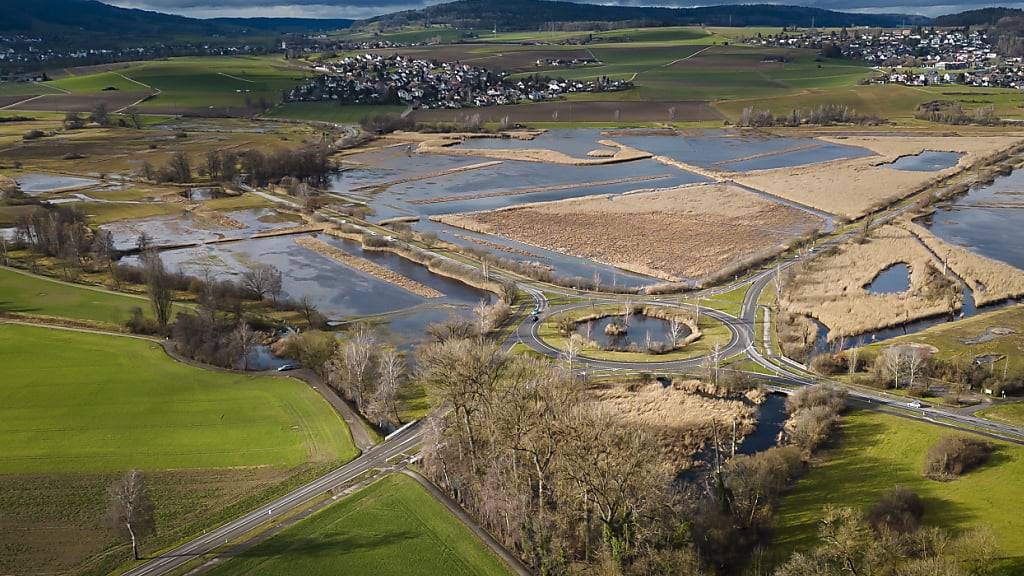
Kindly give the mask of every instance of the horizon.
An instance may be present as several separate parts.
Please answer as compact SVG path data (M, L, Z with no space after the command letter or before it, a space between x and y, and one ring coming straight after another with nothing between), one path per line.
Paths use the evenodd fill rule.
M104 2L113 6L138 9L202 19L223 18L295 18L360 20L396 12L420 9L439 4L447 3L452 0L428 0L410 3L403 0L357 0L342 5L322 0L117 0ZM666 8L693 8L709 6L758 4L772 4L796 6L859 14L902 14L932 17L986 8L1024 8L1024 2L993 3L989 2L964 2L953 4L934 4L925 0L896 0L890 3L885 0L821 0L810 2L766 2L726 1L713 3L677 2L645 2L641 0L622 0L598 2L575 2L604 6L651 7Z

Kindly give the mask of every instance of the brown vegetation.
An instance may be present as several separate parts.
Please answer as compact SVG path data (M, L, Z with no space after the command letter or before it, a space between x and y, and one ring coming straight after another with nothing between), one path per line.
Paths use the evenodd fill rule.
M538 148L522 149L476 149L469 146L454 146L463 141L460 139L438 138L421 142L416 152L493 158L499 160L516 160L580 166L585 165L599 165L651 158L652 154L609 140L598 140L599 144L617 150L609 157L597 157L577 158L558 151Z
M1019 143L1021 139L1014 137L943 137L868 136L862 137L822 138L839 144L865 147L881 156L839 160L811 165L756 171L732 175L736 181L771 194L831 213L851 218L857 218L936 183L963 168L987 161L987 158ZM927 150L965 153L957 166L935 172L918 172L893 169L883 165L903 156L914 155Z
M952 480L984 464L995 450L995 446L989 441L971 437L950 435L942 437L931 447L925 457L924 474L931 479L945 481Z
M816 228L822 221L801 210L772 202L733 186L719 184L686 187L618 196L603 195L511 207L494 211L440 216L437 220L478 232L497 234L528 244L597 261L675 282L688 278L704 278L734 271L751 262L780 252L799 236Z
M829 339L855 335L921 318L950 312L959 307L958 292L952 280L942 275L939 265L928 250L903 227L887 225L874 231L861 242L851 241L806 262L790 271L780 298L781 308L788 312L814 317L830 328ZM900 262L907 263L911 269L910 288L906 293L884 294L871 294L865 288L880 271Z
M944 259L951 271L968 284L974 293L976 304L983 305L1024 295L1024 272L1011 265L984 257L965 248L945 242L920 225L913 222L905 222L903 225L938 257Z
M662 459L672 463L678 470L690 467L690 458L701 449L713 436L712 426L717 426L723 434L731 434L733 423L737 425L737 442L754 430L757 422L757 409L753 404L742 399L717 398L686 391L675 386L665 387L656 382L651 384L630 386L618 384L606 385L588 392L601 405L627 422L643 427L655 437L654 442L662 452Z

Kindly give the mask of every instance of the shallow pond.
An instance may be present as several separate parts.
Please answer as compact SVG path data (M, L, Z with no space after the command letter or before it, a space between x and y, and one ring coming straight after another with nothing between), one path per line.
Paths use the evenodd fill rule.
M890 294L907 292L910 287L910 267L905 263L896 263L881 271L875 277L865 288L869 293L876 294Z
M271 208L257 208L230 212L224 214L244 225L244 229L230 228L204 218L188 213L178 215L119 221L102 225L101 228L112 234L114 247L120 251L136 247L141 234L145 233L153 245L185 244L191 242L203 242L226 237L243 236L265 231L292 226L297 223L280 218L280 213Z
M210 200L218 198L222 198L228 196L224 191L218 188L206 187L200 187L198 188L191 188L181 191L179 195L191 201L196 202Z
M29 195L36 195L68 189L99 184L98 180L88 178L68 176L55 174L33 173L29 173L16 177L15 180L23 192Z
M981 255L1008 263L1024 270L1024 243L1021 239L1024 228L1024 171L1019 170L998 178L991 184L973 189L949 204L941 206L930 216L919 221L935 235L950 243L963 246Z
M669 345L672 340L669 329L670 324L666 319L654 318L641 314L632 314L627 321L622 315L608 316L585 323L577 326L577 332L583 336L597 343L602 347L620 350L629 349L635 347L642 351L647 349L647 343ZM613 325L625 326L625 333L611 334L606 330ZM679 340L690 335L690 329L682 325Z
M912 171L931 172L946 169L955 166L963 155L962 153L952 152L925 151L919 154L913 155L903 156L890 163L879 165L882 167L906 171Z
M245 362L246 369L250 371L258 371L275 370L280 367L293 362L289 359L281 358L272 353L269 346L265 345L256 345L247 356Z

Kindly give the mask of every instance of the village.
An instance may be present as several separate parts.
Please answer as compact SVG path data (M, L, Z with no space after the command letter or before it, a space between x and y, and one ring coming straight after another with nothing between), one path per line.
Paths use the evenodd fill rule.
M941 84L953 84L982 87L1024 88L1024 67L1020 57L1012 57L999 53L986 33L979 30L947 29L843 29L839 31L811 30L797 33L787 32L748 39L746 43L768 47L818 49L825 56L860 60L874 67L878 73L865 81L869 83L891 83L918 86Z
M367 104L406 104L416 108L457 108L512 104L526 100L533 101L554 100L568 93L591 92L614 92L628 89L633 85L628 81L601 77L594 80L567 80L537 75L510 78L507 74L456 62L443 63L422 59L368 53L320 65L315 70L321 74L285 93L285 102L334 100L340 103Z

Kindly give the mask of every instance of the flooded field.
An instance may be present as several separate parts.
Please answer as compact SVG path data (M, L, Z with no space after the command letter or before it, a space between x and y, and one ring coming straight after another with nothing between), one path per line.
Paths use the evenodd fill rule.
M599 165L581 166L513 160L496 161L483 157L416 153L414 144L406 144L345 157L342 171L331 180L330 191L369 205L377 221L397 217L417 217L421 220L413 225L418 231L428 231L453 244L490 251L502 258L539 265L562 275L590 280L598 276L619 286L636 288L657 283L658 279L566 253L511 240L502 236L459 229L429 220L434 217L457 213L487 211L525 204L601 195L619 195L640 190L664 189L709 181L705 177L649 159ZM807 138L780 138L718 130L703 131L683 135L668 131L615 131L607 133L594 129L551 130L531 140L508 138L469 138L456 146L468 149L549 149L579 158L588 158L591 151L613 151L597 141L608 139L659 155L664 155L697 165L724 170L750 170L797 165L870 155L869 150ZM824 218L823 228L831 228L831 218Z
M990 185L973 189L946 205L942 205L929 217L921 221L933 234L950 243L965 247L983 256L1002 261L1024 270L1024 242L1020 242L1021 232L1024 228L1024 171L1018 170L1006 176L999 177Z
M896 161L881 165L881 166L899 170L912 171L934 172L955 166L964 154L955 152L925 151L919 154L900 157Z
M223 213L230 219L240 224L241 228L229 227L210 219L191 213L181 215L157 217L133 220L126 220L103 225L100 227L113 235L114 248L123 250L135 248L141 235L145 233L152 245L186 244L192 242L203 242L233 236L250 235L256 233L292 226L297 223L281 217L280 213L271 208L258 208Z
M31 173L19 176L15 178L21 190L28 195L37 195L69 189L100 184L98 180L87 178L61 175L57 174Z

